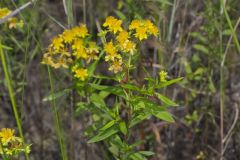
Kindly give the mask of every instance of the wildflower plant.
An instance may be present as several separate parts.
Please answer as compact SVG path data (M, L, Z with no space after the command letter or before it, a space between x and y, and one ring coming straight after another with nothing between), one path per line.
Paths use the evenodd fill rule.
M15 132L13 129L5 128L1 129L0 132L0 155L2 156L3 160L11 160L17 157L22 153L26 154L25 155L26 160L29 160L30 146L25 144L24 139L21 123L20 117L18 111L14 95L15 95L14 91L13 90L12 84L9 73L9 68L6 59L8 59L9 54L4 53L14 48L4 45L6 39L7 41L9 37L5 35L7 35L5 31L8 31L8 29L18 29L22 28L24 24L22 20L15 17L12 16L14 15L9 16L12 12L11 10L5 7L4 8L0 8L0 20L3 20L0 25L0 30L2 34L0 38L0 57L4 74L4 80L6 84L11 102L14 116L15 118L19 134L20 137L15 136L14 133Z
M24 24L23 20L19 20L19 19L15 17L12 17L8 19L6 23L6 25L7 25L9 29L17 28L19 28L17 27L22 28ZM0 19L4 18L5 17L11 13L12 11L9 9L5 7L4 8L0 8Z
M23 139L14 135L15 130L7 128L2 128L0 132L0 153L3 157L3 158L7 160L18 155L23 152L26 152L24 153L29 154L30 152L30 145L24 145L23 140Z
M68 68L74 78L75 87L82 99L76 106L76 113L85 110L91 111L93 120L93 124L86 130L86 135L91 137L88 143L95 143L103 140L115 159L127 160L146 159L146 157L153 155L155 153L148 151L139 151L138 146L145 140L139 139L133 139L134 132L133 128L143 121L152 117L169 122L175 122L172 116L167 109L171 106L178 106L175 102L161 94L160 90L165 87L181 80L182 78L167 80L167 72L161 71L158 78L145 77L145 82L140 85L136 82L133 75L133 71L136 67L135 65L137 61L136 57L140 56L139 49L143 41L151 37L157 37L159 34L158 28L149 19L136 19L131 22L127 28L123 28L123 21L112 16L108 16L102 26L103 30L99 31L98 35L103 42L98 44L91 40L91 36L87 29L86 25L82 24L77 27L63 31L63 33L54 38L44 54L42 63L49 65L56 69L61 67ZM100 60L104 60L108 65L108 70L112 72L112 76L96 75L95 71L99 64ZM114 95L115 99L114 105L110 106L104 101L110 95ZM113 86L102 85L101 82L107 79L115 82Z

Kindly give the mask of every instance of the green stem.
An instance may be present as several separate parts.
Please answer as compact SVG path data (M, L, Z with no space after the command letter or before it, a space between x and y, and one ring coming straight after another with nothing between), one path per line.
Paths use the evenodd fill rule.
M20 136L23 141L24 144L24 138L22 128L21 121L19 117L18 111L15 99L13 90L10 77L9 76L9 75L6 62L5 56L3 51L3 47L0 39L0 56L2 64L5 77L8 90L13 111L17 126L19 133ZM27 160L29 160L29 158L28 154L25 153L25 156Z
M234 29L229 16L227 11L223 0L221 0L221 5L223 9L224 13L225 16L229 27L231 31L231 33L233 37L234 42L236 46L238 52L240 53L240 45L238 41L237 35Z
M61 153L62 158L63 160L67 160L68 159L67 156L66 144L65 144L63 136L63 132L59 116L56 105L56 102L53 98L52 103L52 108L54 116L54 120L55 126L54 124L57 133L57 137L59 142ZM51 94L55 93L54 92L53 83L53 81L50 68L49 67L48 65L48 70L49 80L51 88Z

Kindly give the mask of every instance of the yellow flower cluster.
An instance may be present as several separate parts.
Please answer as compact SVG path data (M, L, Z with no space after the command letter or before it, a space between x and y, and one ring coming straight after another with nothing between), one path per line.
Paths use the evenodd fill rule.
M167 72L165 71L161 71L159 72L160 82L166 82L167 81L166 77L167 79Z
M57 37L53 38L51 43L48 47L47 52L44 54L42 63L49 65L55 68L59 68L61 67L66 68L70 67L74 77L78 78L80 80L84 81L88 76L88 70L82 67L94 60L98 59L99 48L95 42L89 40L89 35L88 30L85 25L81 25L71 29L65 30L60 34ZM101 36L104 39L103 50L105 53L105 61L109 63L109 70L116 73L120 72L124 70L124 64L127 68L126 62L130 65L128 60L136 51L136 47L138 42L148 38L150 35L157 36L158 34L158 30L156 26L149 20L133 20L127 29L122 28L122 21L113 17L114 16L108 16L102 26L106 28L97 35ZM105 35L111 33L113 38L107 41Z
M152 35L157 36L158 34L158 28L149 20L133 20L130 25L129 28L130 30L134 30L135 32L134 36L140 40L147 39L148 37L148 36Z
M24 24L22 20L18 20L17 18L11 17L13 18L9 18L7 22L8 22L8 25L9 29L15 28L19 27L22 28ZM5 7L6 8L0 8L0 19L4 18L5 17L11 13L12 11Z
M108 27L109 31L114 33L115 35L118 31L122 31L123 30L121 26L122 25L122 21L117 19L112 16L108 16L110 17L107 17L104 24L103 25L104 27Z
M108 17L107 17L103 25L103 26L107 28L106 33L113 33L115 39L105 43L104 46L104 50L106 54L105 59L110 65L109 70L114 72L115 73L119 72L123 70L123 61L125 62L126 58L128 58L130 53L130 55L133 55L135 51L136 53L136 42L134 42L134 37L135 37L139 40L147 39L150 35L157 36L158 34L158 30L156 26L149 20L133 20L129 26L129 28L128 26L129 32L128 31L123 29L121 25L122 25L122 21L115 18L111 16L110 16ZM134 30L136 32L133 34ZM125 59L123 58L126 57Z
M20 153L20 152L24 152L29 153L30 151L30 146L24 146L23 141L21 138L17 137L14 135L14 131L13 129L3 128L0 132L0 154L10 155L16 155Z
M57 69L61 67L66 68L68 68L74 65L73 61L74 62L78 62L76 61L82 60L86 61L87 64L91 62L92 60L96 60L98 58L97 54L99 53L99 49L95 42L91 41L88 40L88 36L89 34L86 25L82 25L72 28L73 29L64 30L64 32L56 37L52 39L52 41L43 57L42 63L45 64L49 65ZM76 67L72 67L72 71L75 75L75 77L80 79L81 80L85 80L88 74L87 73L86 69L80 68L76 69Z

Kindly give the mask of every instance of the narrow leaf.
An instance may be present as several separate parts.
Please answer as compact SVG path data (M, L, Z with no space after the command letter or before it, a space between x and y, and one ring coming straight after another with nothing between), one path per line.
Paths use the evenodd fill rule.
M161 120L163 120L169 122L174 122L174 120L172 116L169 112L165 111L162 111L157 113L156 111L156 115L154 112L154 116L160 119Z
M115 134L119 131L117 127L113 126L111 127L106 130L103 130L105 131L99 133L95 136L91 138L88 142L89 143L93 143L101 141L106 139Z
M178 104L177 104L168 98L159 93L156 93L157 97L165 104L169 106L178 106Z
M182 77L178 78L172 80L168 80L170 81L160 83L157 87L156 85L156 88L163 88L170 85L178 82L182 80L184 78Z
M122 122L119 123L119 128L121 132L125 135L127 134L127 128L126 123L122 121Z
M63 97L61 96L65 95L71 91L71 89L66 89L59 91L49 95L43 98L44 103L46 101L51 101L58 98Z

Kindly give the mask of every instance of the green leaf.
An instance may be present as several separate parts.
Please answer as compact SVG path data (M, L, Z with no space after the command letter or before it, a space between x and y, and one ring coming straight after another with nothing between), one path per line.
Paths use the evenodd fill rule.
M165 107L164 106L160 106L153 101L150 100L144 97L138 97L133 100L136 101L143 102L145 107L144 113L146 110L147 112L160 111L165 111Z
M225 29L227 30L224 30L222 34L228 36L230 36L232 32L231 31L230 29Z
M216 93L216 89L211 77L209 77L209 85L208 85L210 90L212 93Z
M124 95L123 89L117 86L112 87L114 86L107 86L95 84L91 84L89 85L95 89L108 92L124 98L125 98L125 93Z
M106 106L106 105L103 98L97 94L95 93L93 93L90 97L90 101L96 105L97 106Z
M183 63L186 74L188 75L192 73L192 69L190 65L186 59L187 58L182 58L182 63Z
M99 95L95 93L93 93L90 97L90 101L98 108L104 112L110 114L111 114L111 112L107 106L106 105L103 98Z
M87 104L84 102L79 102L76 104L76 108L75 112L79 114L80 113L84 110L86 110L88 108L88 104Z
M198 68L197 68L195 72L192 74L197 75L201 75L205 72L205 68L200 67Z
M94 78L101 79L112 80L116 81L118 80L114 77L107 76L101 75L93 75Z
M103 131L111 127L116 123L115 120L112 120L106 124L100 129L98 130Z
M6 46L2 44L0 44L0 47L4 49L10 50L14 49L13 48Z
M91 138L88 142L89 143L93 143L101 141L106 139L115 134L119 131L117 127L115 126L113 126L109 128L101 132L100 132L95 136Z
M110 144L112 145L108 148L111 153L116 156L120 155L119 154L119 150L118 146L114 145L116 144Z
M159 3L166 4L172 6L173 6L173 3L172 3L167 0L154 0L159 2L161 2Z
M130 155L130 158L133 160L147 160L146 157L145 158L142 154L138 153L134 153Z
M206 44L207 42L207 38L206 38L203 36L202 36L200 32L193 32L192 31L191 36L198 39L203 43Z
M99 56L99 59L90 64L88 68L88 73L89 77L92 77L95 71L100 58L101 56L102 58L103 53L104 55L103 51L102 51Z
M49 95L43 98L44 103L45 102L48 101L51 101L55 99L59 98L68 93L72 90L70 89L65 89L60 91L59 91Z
M119 123L119 128L121 132L125 135L126 135L128 131L125 121L124 123L123 121Z
M124 21L125 19L126 21L126 16L124 15L125 14L120 11L116 10L114 11L115 13L120 19Z
M126 89L127 89L134 91L140 91L140 90L137 86L130 84L124 84L120 86Z
M156 88L163 88L170 85L178 82L182 80L184 78L182 77L178 78L175 79L171 80L170 80L166 82L161 82L158 86L157 84Z
M155 154L154 152L148 151L140 151L137 153L139 153L145 156L151 156Z
M169 106L178 106L178 104L177 104L168 98L159 93L155 93L160 100L165 104Z
M209 52L209 50L203 45L199 44L195 44L194 46L193 44L193 48L206 54L210 53Z
M130 128L141 122L146 119L150 117L152 115L149 113L140 113L136 115L135 115L131 121L129 127Z
M166 111L160 111L162 112L158 112L154 113L154 116L160 119L165 121L169 122L173 123L171 122L175 122L175 121L170 113Z

